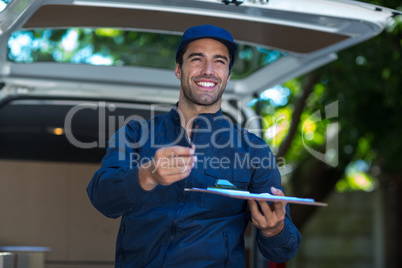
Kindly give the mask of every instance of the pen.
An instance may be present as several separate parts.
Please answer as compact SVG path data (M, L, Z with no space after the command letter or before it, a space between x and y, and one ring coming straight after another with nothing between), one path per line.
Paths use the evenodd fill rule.
M192 148L194 147L191 139L189 135L188 137L189 147ZM194 137L196 129L197 130L199 126L200 125L196 125L191 134L192 137Z

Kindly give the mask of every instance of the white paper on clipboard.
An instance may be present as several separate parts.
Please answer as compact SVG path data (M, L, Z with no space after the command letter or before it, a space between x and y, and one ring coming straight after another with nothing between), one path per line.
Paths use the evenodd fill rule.
M325 203L317 202L313 199L284 196L278 196L272 195L268 193L260 193L262 194L255 193L251 193L247 191L230 189L214 188L203 189L201 188L185 188L184 191L202 192L221 195L233 198L249 200L268 201L284 201L288 203L306 205L320 206L324 207L328 205Z

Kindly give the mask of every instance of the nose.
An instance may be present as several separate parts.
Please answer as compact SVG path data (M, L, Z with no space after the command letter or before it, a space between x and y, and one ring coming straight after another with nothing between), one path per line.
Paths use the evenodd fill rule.
M214 70L213 63L210 61L206 61L204 64L202 71L203 71L203 74L209 76L214 74Z

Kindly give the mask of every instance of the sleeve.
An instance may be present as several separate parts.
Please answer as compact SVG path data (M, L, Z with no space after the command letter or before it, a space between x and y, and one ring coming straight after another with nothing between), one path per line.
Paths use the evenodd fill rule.
M114 134L109 141L107 151L102 161L102 166L94 175L87 188L88 195L94 207L107 217L113 218L117 218L130 211L140 204L154 191L145 191L140 185L138 179L138 154L139 138L141 131L141 124L132 123L123 127Z
M292 222L290 215L289 204L286 208L285 226L281 233L276 236L267 238L258 229L257 236L257 242L259 249L263 256L273 262L280 263L288 261L295 256L299 248L301 240L301 235L298 229ZM254 170L250 187L250 192L260 193L267 192L272 194L270 189L273 187L280 189L285 192L283 187L281 185L281 177L277 165L275 157L266 143L258 138L257 146L253 146L253 156L260 158L259 164ZM251 215L249 210L247 207L247 216L251 221Z

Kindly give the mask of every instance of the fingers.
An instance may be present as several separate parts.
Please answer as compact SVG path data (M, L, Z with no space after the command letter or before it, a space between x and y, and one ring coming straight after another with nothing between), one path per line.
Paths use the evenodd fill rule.
M181 173L189 168L191 169L195 164L197 162L197 158L194 154L191 148L183 148L186 150L182 150L183 147L174 151L172 150L167 150L157 151L153 160L155 166L159 169L166 170L166 175L177 173ZM178 153L193 153L188 155L180 154Z
M195 148L194 146L190 148L189 147L177 146L170 146L172 147L167 147L161 148L155 153L155 157L168 157L187 156L193 156L195 152Z
M273 205L273 210L280 211L282 210L286 215L286 206L287 202L274 202ZM274 187L271 187L271 191L274 195L279 196L285 196L285 194L281 190Z
M195 147L193 146L192 148L180 146L173 146L171 147L166 147L158 149L155 154L154 158L151 162L152 168L151 175L156 183L163 185L169 185L185 178L189 175L192 169L197 161L197 157L195 155Z
M270 205L266 202L262 201L258 201L261 208L262 214L263 212L263 217L265 220L265 226L271 228L275 227L278 223L279 222L284 220L285 219L286 211L284 207L283 206L282 202L275 202Z
M171 167L161 167L159 166L155 168L152 172L157 172L158 170L158 174L161 176L167 176L185 173L192 170L193 166L191 163L190 165L186 165Z
M154 161L155 165L159 168L163 168L167 169L171 168L182 167L179 173L183 170L185 170L189 167L195 165L193 164L197 161L197 157L193 154L195 153L194 147L190 148L181 146L174 146L170 147L167 147L157 150L154 157ZM167 173L172 175L172 172Z
M249 205L253 222L258 228L262 228L271 227L276 224L277 218L276 216L266 201L258 201L258 203L254 200L249 200ZM261 212L259 208L259 206L261 208Z
M254 200L248 200L248 202L251 214L252 220L252 222L257 226L255 227L260 228L261 225L260 222L263 222L263 215L260 213L257 202Z
M193 165L197 162L197 158L196 156L192 156L188 157L176 156L178 157L162 157L154 158L154 160L153 160L155 164L158 168L165 168L163 169L175 168L186 169L184 168L195 166Z
M280 233L280 232L284 227L284 222L286 214L286 202L274 202L270 205L265 201L261 201L249 200L248 202L251 214L253 224L262 231L263 235L267 237L274 236ZM284 193L280 190L273 187L272 186L271 190L274 195L284 196Z
M272 207L265 201L259 201L259 204L261 208L262 214L262 215L266 220L267 223L270 219L274 218L273 211L276 209L272 209Z
M163 180L162 178L159 182L159 184L167 186L173 183L181 180L184 179L190 175L191 171L191 169L190 169L186 171L181 173L169 175L163 176Z

